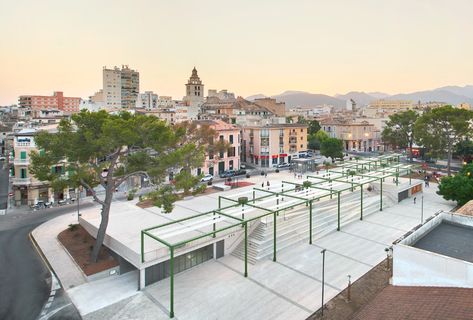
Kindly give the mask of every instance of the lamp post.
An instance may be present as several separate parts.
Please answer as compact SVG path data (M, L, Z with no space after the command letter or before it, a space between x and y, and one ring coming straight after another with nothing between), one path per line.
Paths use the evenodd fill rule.
M80 213L80 209L79 205L80 199L80 195L83 189L82 185L81 187L80 185L77 189L77 218L78 218L77 222L79 223L80 215L81 217Z
M322 315L323 317L324 307L324 284L325 286L324 277L325 259L325 255L326 249L324 249L321 251L322 257L322 295L321 299L322 303L321 305L322 311Z

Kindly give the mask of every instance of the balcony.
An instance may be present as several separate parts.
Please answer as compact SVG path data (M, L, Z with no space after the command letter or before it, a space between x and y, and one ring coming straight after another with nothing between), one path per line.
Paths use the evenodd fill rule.
M27 141L20 141L22 142L17 141L16 143L15 141L15 146L22 147L29 147L31 144L31 142Z
M27 177L29 178L12 178L12 184L15 185L30 185L31 183L31 178Z
M291 131L289 133L290 138L291 137L297 137L297 132L293 131L295 132Z
M30 161L29 159L13 159L13 164L16 165L29 165Z

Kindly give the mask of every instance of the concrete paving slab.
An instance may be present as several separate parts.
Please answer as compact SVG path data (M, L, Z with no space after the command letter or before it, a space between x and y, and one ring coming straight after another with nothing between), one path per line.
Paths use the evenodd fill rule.
M306 319L310 313L290 302L286 299L260 285L252 279L245 278L239 273L216 261L209 261L190 270L177 274L175 278L175 316L180 319L280 319ZM169 279L165 279L144 289L165 306L169 307Z
M132 271L122 275L109 277L107 278L87 283L77 287L67 290L69 296L81 314L81 315L85 315L113 304L138 293L138 271Z
M109 306L83 316L83 320L101 320L105 319L110 320L130 320L134 319L147 320L169 320L169 315L162 310L143 293L140 292L133 296L122 300Z

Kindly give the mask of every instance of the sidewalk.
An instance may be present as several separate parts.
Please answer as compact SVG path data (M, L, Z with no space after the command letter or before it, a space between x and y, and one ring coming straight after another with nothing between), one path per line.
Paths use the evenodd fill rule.
M65 290L81 285L88 281L82 272L59 242L57 236L59 233L67 228L69 224L77 223L77 218L72 215L66 214L53 219L37 227L32 233L32 235L43 252L57 276L62 285Z

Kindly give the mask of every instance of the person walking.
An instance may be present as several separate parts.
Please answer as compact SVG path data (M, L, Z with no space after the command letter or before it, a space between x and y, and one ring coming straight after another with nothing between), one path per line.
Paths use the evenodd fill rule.
M267 176L267 172L265 170L265 179Z
M416 204L416 197L413 198L414 204Z

